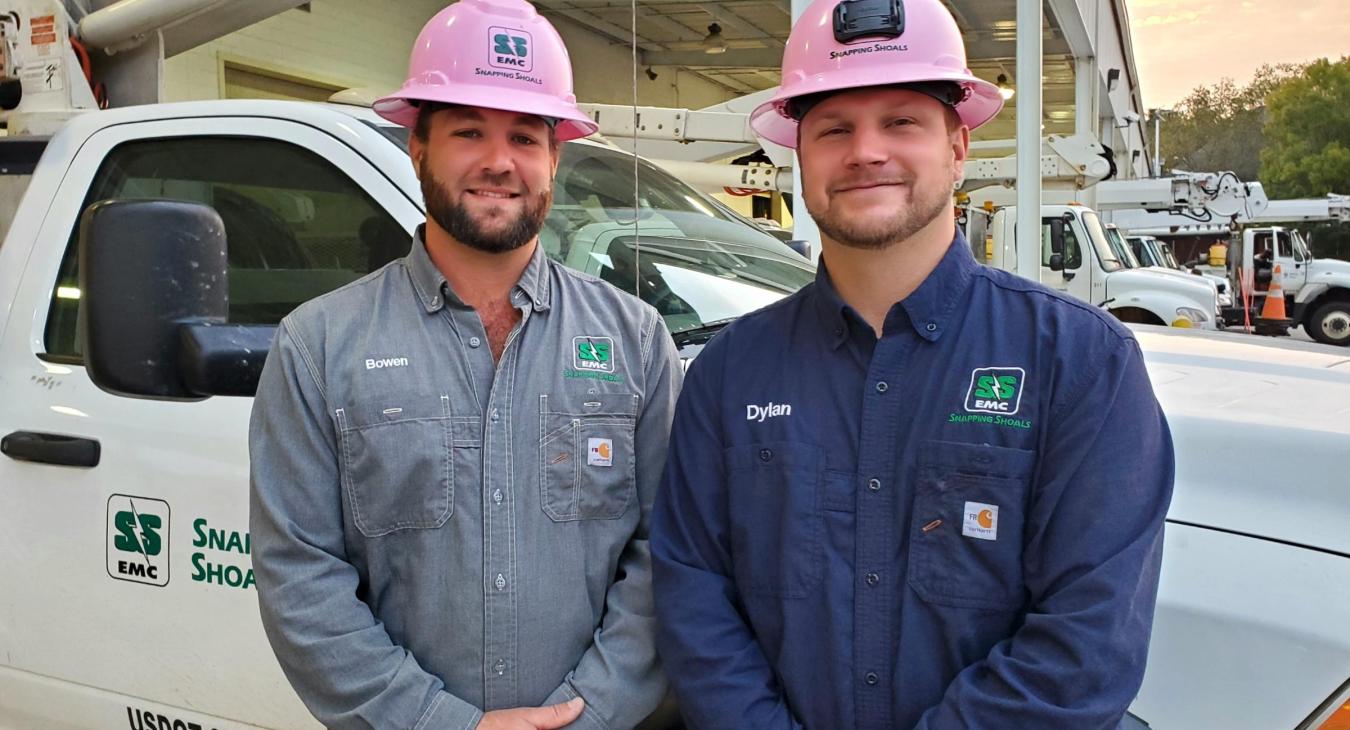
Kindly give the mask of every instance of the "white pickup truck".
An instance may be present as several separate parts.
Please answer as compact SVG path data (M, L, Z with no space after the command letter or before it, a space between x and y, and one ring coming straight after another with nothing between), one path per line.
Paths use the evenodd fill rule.
M297 303L358 277L407 250L409 232L425 215L400 133L363 108L278 102L221 101L132 108L77 115L50 138L0 141L0 498L0 728L169 730L316 727L284 679L261 629L250 564L246 431L252 388L274 323ZM1159 394L1175 430L1179 467L1149 673L1133 714L1156 728L1315 728L1344 702L1350 676L1350 496L1340 464L1350 449L1350 364L1316 347L1143 328L1139 332ZM678 343L690 354L723 321L785 295L811 280L811 267L783 245L657 169L641 164L641 197L633 201L633 158L599 144L567 145L551 217L540 240L552 256L639 292L662 312ZM173 204L91 204L140 197L209 204L216 212ZM642 228L640 267L634 255L633 225Z

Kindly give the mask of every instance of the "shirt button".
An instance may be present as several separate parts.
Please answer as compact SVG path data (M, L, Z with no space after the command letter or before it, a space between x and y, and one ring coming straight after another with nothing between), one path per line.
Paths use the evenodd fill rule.
M869 490L876 492L881 489L881 484L880 480L874 478L869 480L868 485Z
M876 388L877 392L882 393L887 392L889 386L885 381L881 381L876 384Z
M875 672L870 672L865 675L865 680L866 684L872 686L876 685L879 681L879 677Z
M925 328L929 333L934 332L938 329L936 323L928 322Z
M506 662L502 659L498 659L493 666L493 670L496 674L500 676L504 674L506 667Z
M437 297L433 297L430 302L430 306L434 307L439 305L439 298Z
M503 500L503 495L502 490L498 489L493 492L492 498L496 504L501 504Z
M505 587L506 583L504 575L499 573L496 577L494 584L498 591L502 591Z
M760 460L764 462L770 462L773 458L773 454L772 450L766 448L759 451L759 456Z
M492 422L497 422L499 419L499 410L495 408L491 411L490 417Z
M878 573L868 573L865 578L868 585L870 586L874 586L878 584L880 579Z
M468 345L472 348L476 348L480 347L481 343L481 339L475 336L470 338Z

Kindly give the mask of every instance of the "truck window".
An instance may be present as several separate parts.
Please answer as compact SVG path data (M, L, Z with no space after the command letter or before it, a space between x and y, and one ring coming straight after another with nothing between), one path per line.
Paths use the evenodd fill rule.
M1077 270L1081 265L1081 248L1074 232L1074 227L1068 224L1064 225L1064 269L1069 270ZM1050 219L1042 219L1042 266L1049 267L1052 252Z
M1293 249L1289 232L1282 230L1277 234L1278 256L1281 258L1289 258L1293 256Z
M1104 272L1108 273L1124 269L1129 267L1129 261L1114 248L1103 227L1098 216L1092 211L1085 211L1080 214L1079 219L1086 230Z
M230 289L229 321L244 324L275 324L301 303L354 280L407 253L412 237L357 184L328 161L298 146L274 140L251 138L187 137L126 143L114 149L100 166L84 205L108 199L168 198L212 205L222 218L229 247ZM45 335L48 356L77 361L81 356L77 325L79 317L78 222L72 231L52 299Z
M1311 255L1305 240L1299 231L1293 231L1294 259L1299 262L1303 262L1311 259Z

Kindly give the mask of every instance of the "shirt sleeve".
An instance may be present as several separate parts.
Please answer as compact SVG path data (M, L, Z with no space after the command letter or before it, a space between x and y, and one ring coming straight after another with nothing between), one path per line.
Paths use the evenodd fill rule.
M635 427L636 485L641 514L638 525L620 557L614 581L606 595L604 617L590 648L583 655L576 668L544 704L566 702L579 695L587 702L584 713L570 728L634 728L659 705L669 685L657 662L655 640L656 618L652 592L651 555L649 540L652 507L665 464L673 413L684 374L674 344L659 315L651 311L651 321L646 330L645 384L642 410Z
M422 669L410 652L395 644L357 593L360 576L345 554L342 503L333 424L322 385L309 352L282 322L263 371L254 404L250 428L252 555L263 626L284 673L312 714L328 728L474 728L482 713L470 704L443 691L443 681Z
M1024 573L1030 597L1024 623L1011 637L995 645L987 657L963 670L948 687L940 703L924 714L916 727L927 730L975 727L1060 728L1116 728L1142 684L1158 585L1165 516L1170 502L1174 473L1173 445L1167 423L1156 400L1136 341L1108 330L1105 357L1083 358L1078 381L1053 404L1028 511L1023 555Z
M682 713L690 728L800 728L790 711L774 673L742 613L732 575L726 507L727 482L722 460L724 445L720 426L720 369L718 341L714 340L692 365L676 410L664 480L653 512L652 545L655 592L659 622L658 642L661 658L680 703Z

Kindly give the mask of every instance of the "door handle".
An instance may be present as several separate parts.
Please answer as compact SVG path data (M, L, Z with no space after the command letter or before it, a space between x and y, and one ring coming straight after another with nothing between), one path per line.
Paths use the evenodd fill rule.
M91 468L99 464L101 453L100 441L80 437L25 431L17 431L4 436L0 441L0 452L16 460L68 466Z

